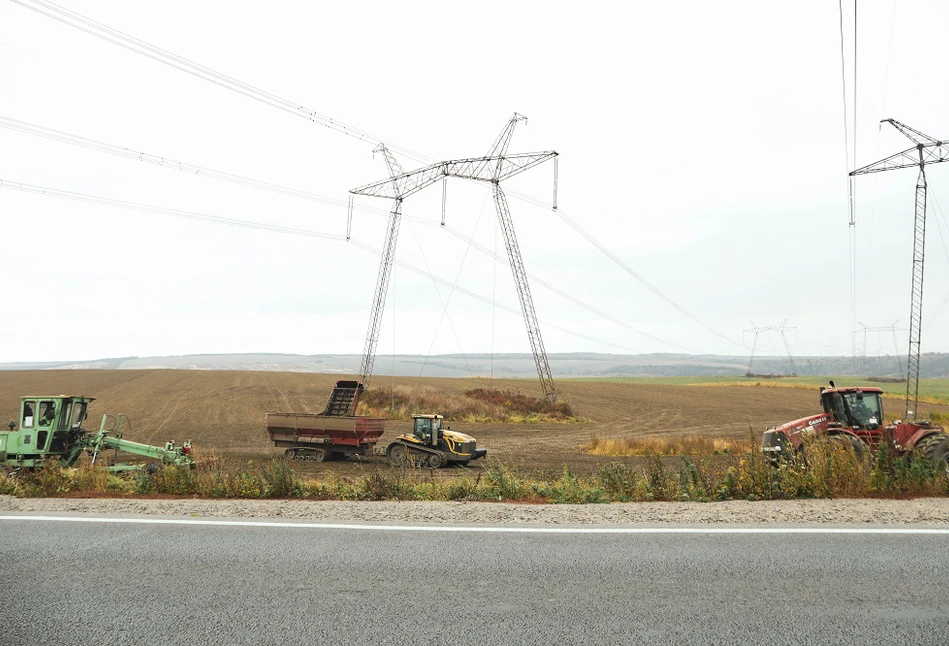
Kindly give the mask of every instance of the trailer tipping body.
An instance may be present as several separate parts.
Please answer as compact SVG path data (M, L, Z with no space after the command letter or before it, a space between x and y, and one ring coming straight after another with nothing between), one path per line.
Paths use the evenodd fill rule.
M305 460L320 461L346 455L363 455L371 451L385 431L385 419L381 418L297 413L266 413L266 421L269 437L277 447L284 448L288 458Z

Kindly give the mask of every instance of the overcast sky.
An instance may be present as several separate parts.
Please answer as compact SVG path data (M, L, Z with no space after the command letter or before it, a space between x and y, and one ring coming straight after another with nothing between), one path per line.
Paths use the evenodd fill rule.
M750 324L795 326L787 337L795 354L851 353L847 191L838 7L831 0L786 2L473 3L139 2L76 0L69 9L164 49L436 160L482 155L515 110L530 119L516 128L510 152L559 151L559 207L628 266L704 325L670 306L573 230L555 213L513 194L551 201L553 164L540 165L505 184L527 272L593 310L533 282L533 295L547 351L745 353ZM344 235L347 209L171 170L0 128L0 198L6 271L0 294L8 309L0 324L0 362L221 352L358 353L362 351L380 258L346 241L262 231L22 192L5 184L15 182L222 217ZM355 139L133 53L6 0L0 0L0 115L138 151L300 189L345 202L348 190L388 175L372 141ZM465 239L504 255L489 188L454 179L448 185L447 222L461 237L439 227L441 192L438 184L406 200L396 258L439 276L447 285L396 267L378 349L380 353L529 352L511 272ZM949 137L946 28L949 5L941 1L859 3L855 167L910 147L907 139L878 120L892 117L936 137ZM915 170L861 176L857 182L857 320L869 326L908 325ZM949 352L949 168L932 165L922 350ZM360 196L352 239L381 249L389 202ZM844 0L847 89L853 91L853 3ZM892 335L868 334L868 353L894 353ZM760 351L781 352L780 335L759 338ZM906 351L906 332L899 332L899 353ZM402 157L406 170L422 163Z

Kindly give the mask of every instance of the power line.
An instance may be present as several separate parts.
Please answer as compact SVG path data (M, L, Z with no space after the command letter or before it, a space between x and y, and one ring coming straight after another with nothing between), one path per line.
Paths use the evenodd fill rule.
M427 157L411 149L386 141L375 135L335 119L206 67L188 59L133 37L125 33L55 4L44 0L10 0L16 4L133 52L289 113L303 118L360 141L372 143L385 142L389 148L397 150L403 155L421 162L431 161Z
M531 281L584 309L604 319L651 340L688 352L694 352L694 349L680 345L636 328L623 321L603 312L563 291L549 283L529 273ZM500 255L468 237L451 227L446 225L443 229L460 240L467 242L478 250L504 265L509 266L507 260Z
M0 127L19 132L136 161L142 162L191 174L312 201L340 208L346 208L348 204L346 200L326 196L304 190L255 179L173 159L72 134L0 115ZM385 210L367 206L358 206L359 210L381 214L388 214Z
M0 179L0 188L18 190L22 192L38 194L139 211L156 213L184 219L222 224L244 228L326 239L345 241L345 235L335 234L269 224L170 208L160 207L96 196Z
M838 0L842 94L843 119L847 184L849 217L848 234L849 266L849 280L851 323L852 330L856 327L856 246L854 184L854 179L848 174L851 168L847 99L846 69L844 27L842 0ZM856 340L852 338L851 356L856 356ZM854 115L854 140L856 136L856 115ZM854 146L854 156L856 151Z
M680 305L626 264L614 253L581 226L571 217L558 207L555 213L566 223L618 266L662 300L709 332L737 346L745 348L745 345L716 330ZM546 204L540 200L511 190L510 195L527 202L546 208Z
M287 112L300 116L358 140L369 142L384 142L389 150L396 150L407 157L423 162L431 161L428 157L408 148L386 141L381 138L332 118L201 65L186 58L155 46L75 12L45 0L10 0L26 8L156 61ZM571 218L558 209L557 213L569 225L625 271L664 301L711 333L735 345L745 347L741 343L714 329L677 303L629 267Z
M930 185L929 191L932 195L937 208L937 212L940 217L936 217L937 228L948 263L949 261L949 245L947 245L947 237L949 237L949 222L931 186ZM936 318L949 303L949 291L934 309L928 320L926 331L928 332L933 320ZM944 226L946 230L946 235L944 236L942 229Z
M154 154L136 150L6 117L0 115L0 127L128 159L152 164L160 167L293 197L317 202L341 209L349 207L349 202L296 188L264 181ZM585 303L530 273L530 279L545 288L602 318L652 340L688 352L695 352L692 349L642 331ZM487 255L505 263L498 255L455 229L445 226L446 231ZM358 204L354 209L382 216L388 216L387 210ZM424 218L403 214L403 218L430 226L437 226L437 222Z
M437 284L433 283L437 297L442 307L442 311L426 355L418 376L421 377L431 355L442 321L447 318L449 326L461 353L463 359L470 376L473 376L466 354L448 312L448 307L455 292L470 246L464 252L455 277L447 298L443 299ZM425 264L426 270L432 273L422 245L414 226L409 222L410 228L420 252L420 256Z
M857 154L858 113L857 115L858 95L858 21L857 0L854 0L853 45L853 126L853 136L852 140L853 154L853 163L856 164ZM852 324L856 321L856 313L858 297L857 291L858 279L858 236L855 224L856 184L852 182L852 207L853 212L851 229L852 239L852 277L853 285L851 294Z
M143 212L147 212L190 220L291 235L345 242L377 256L382 256L382 251L362 242L352 239L348 240L342 235L239 219L131 202L18 182L0 179L0 189L17 190L23 192L48 196ZM585 335L549 322L541 321L547 326L572 336L599 344L631 352L636 352L627 347ZM396 261L396 264L423 277L429 278L448 287L452 287L452 283L405 261ZM454 286L454 290L487 304L494 304L493 299L459 286ZM496 303L496 307L513 314L520 315L520 310Z

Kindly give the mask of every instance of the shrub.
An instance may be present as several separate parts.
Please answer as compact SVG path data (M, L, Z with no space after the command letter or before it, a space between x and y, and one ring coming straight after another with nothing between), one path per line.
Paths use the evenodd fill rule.
M547 498L549 502L561 504L598 503L606 502L605 491L594 483L582 481L565 467L560 477L555 481L543 485L537 488L537 493L542 497Z
M619 502L626 502L641 499L643 478L641 472L619 463L614 462L599 469L595 475L595 480L604 493L607 500Z
M474 423L506 422L517 423L568 422L577 421L568 402L551 403L546 400L500 389L476 388L460 394L453 394L431 388L417 389L401 387L367 390L361 395L358 414L405 420L410 419L411 415L420 412L437 412L448 419Z

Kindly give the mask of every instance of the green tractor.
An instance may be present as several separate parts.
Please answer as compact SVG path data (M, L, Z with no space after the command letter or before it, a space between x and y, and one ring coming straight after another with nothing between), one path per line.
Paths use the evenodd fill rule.
M91 454L94 466L102 452L113 450L153 459L148 463L117 463L104 467L111 471L124 471L143 470L153 472L165 465L194 466L190 440L178 447L172 440L163 447L153 446L127 440L122 437L122 423L128 419L122 412L116 417L114 427L107 429L108 414L103 416L98 433L92 434L83 428L88 406L95 398L60 395L56 396L27 396L20 399L19 426L11 420L8 431L0 431L0 467L7 470L40 468L51 462L63 467L72 467L84 451Z

